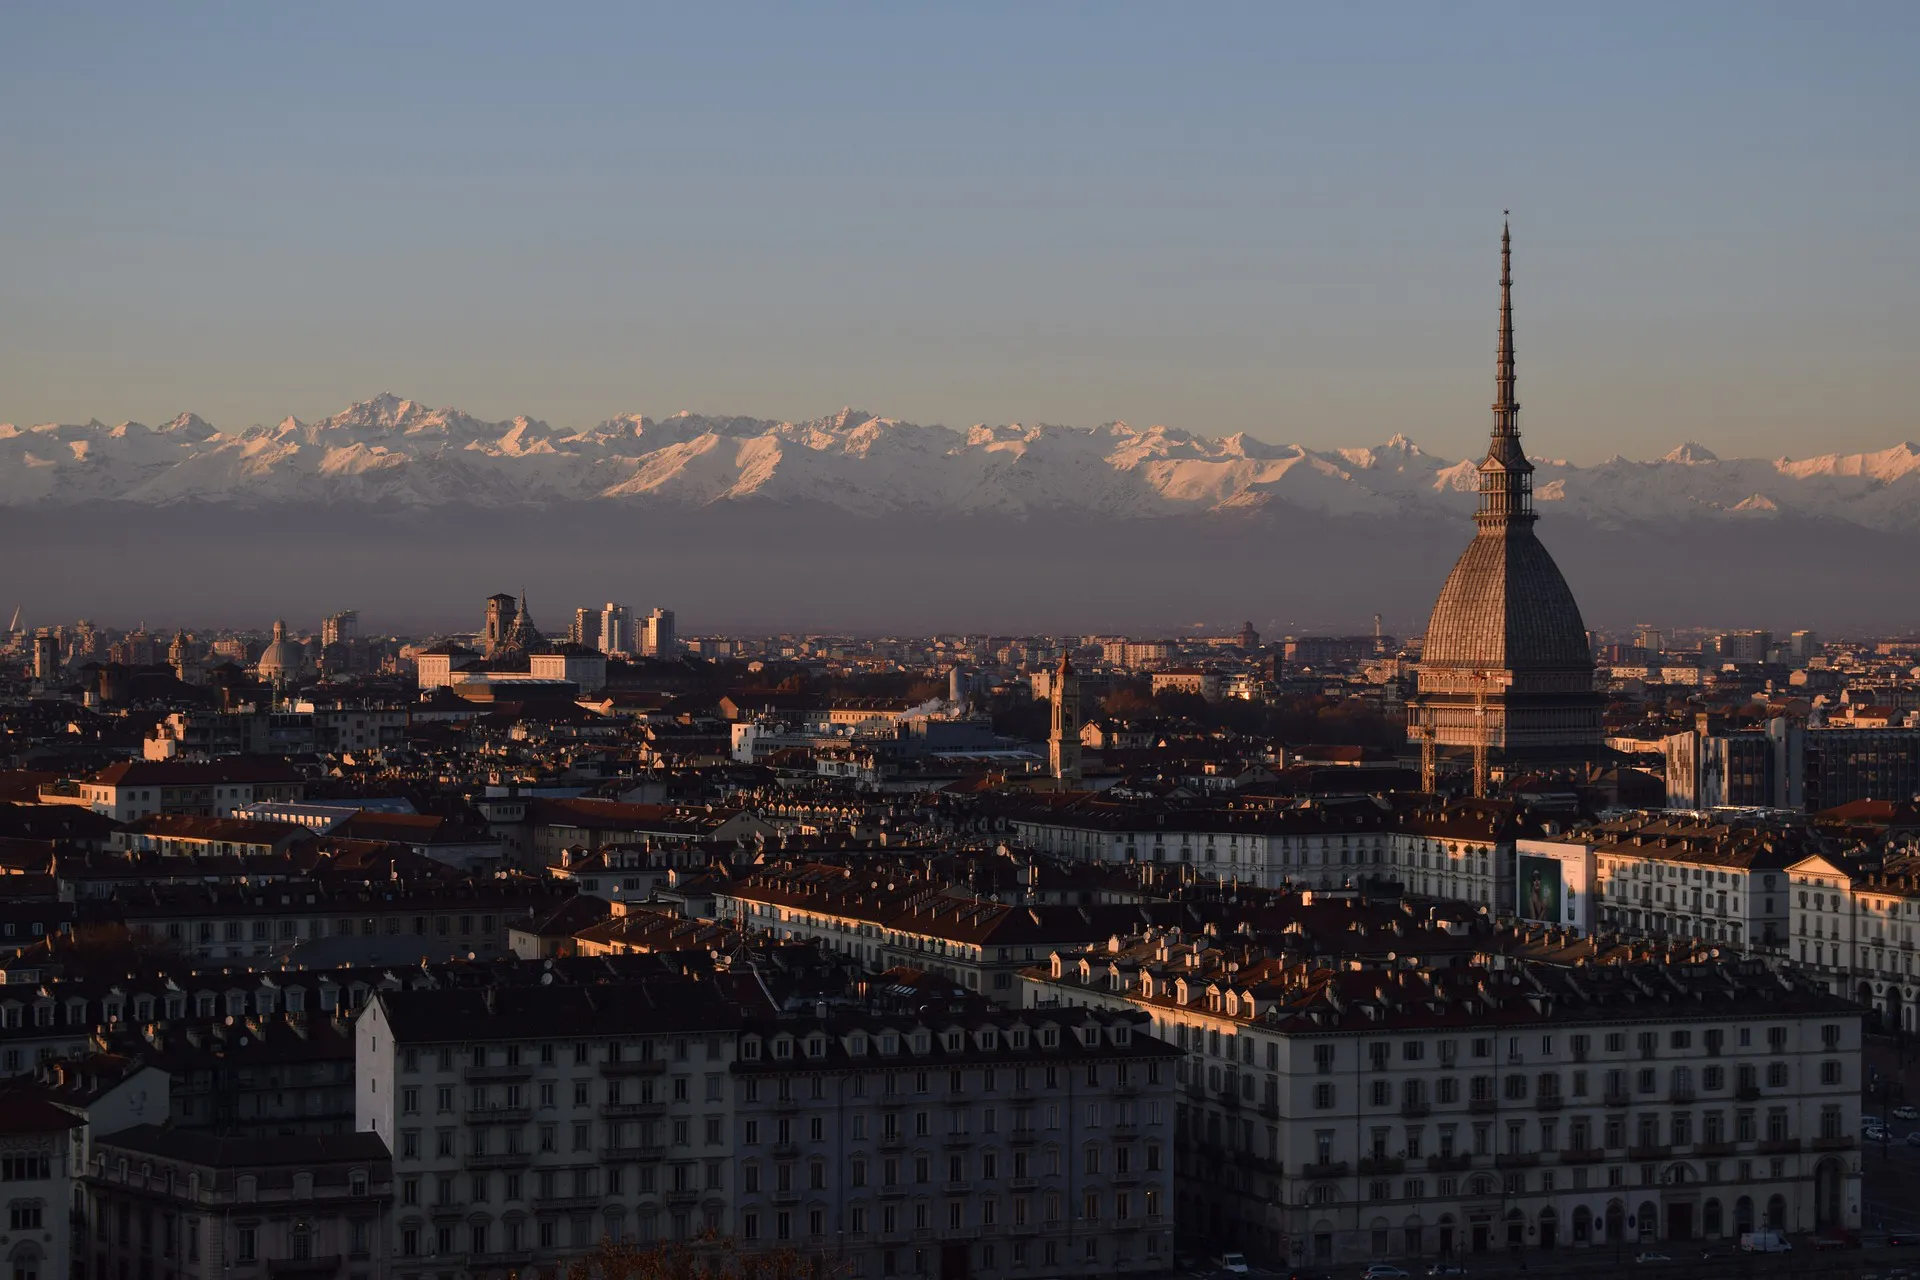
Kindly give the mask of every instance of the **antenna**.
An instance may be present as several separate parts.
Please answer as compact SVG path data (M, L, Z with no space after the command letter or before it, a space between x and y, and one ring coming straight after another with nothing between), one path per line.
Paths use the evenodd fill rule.
M1488 776L1489 736L1486 699L1487 672L1477 670L1472 677L1474 683L1475 731L1473 747L1473 766L1474 772L1473 793L1476 798L1485 798Z

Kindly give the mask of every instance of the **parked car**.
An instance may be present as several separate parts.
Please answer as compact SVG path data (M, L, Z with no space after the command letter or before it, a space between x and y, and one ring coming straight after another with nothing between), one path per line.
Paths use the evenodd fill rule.
M1652 1251L1643 1251L1635 1256L1636 1264L1646 1265L1668 1263L1673 1261L1670 1255L1664 1253Z
M1383 1263L1377 1263L1369 1266L1362 1276L1362 1280L1408 1280L1409 1273L1394 1265Z
M1218 1266L1220 1270L1236 1274L1246 1274L1249 1270L1249 1265L1244 1254L1239 1252L1227 1252L1220 1255L1218 1259Z
M1843 1228L1834 1228L1823 1231L1815 1237L1814 1248L1819 1251L1835 1251L1860 1247L1860 1241L1852 1232Z
M1894 1233L1887 1236L1885 1243L1889 1247L1909 1247L1920 1245L1920 1234L1908 1233Z
M1741 1234L1740 1247L1744 1252L1782 1253L1791 1251L1792 1246L1781 1231L1769 1229Z
M1441 1261L1436 1261L1427 1270L1426 1274L1430 1277L1464 1277L1467 1273L1465 1267L1459 1264Z
M1905 1144L1909 1146L1920 1147L1920 1130L1915 1130L1907 1135L1905 1139Z
M1891 1114L1894 1118L1909 1121L1920 1119L1920 1109L1906 1104L1892 1109Z

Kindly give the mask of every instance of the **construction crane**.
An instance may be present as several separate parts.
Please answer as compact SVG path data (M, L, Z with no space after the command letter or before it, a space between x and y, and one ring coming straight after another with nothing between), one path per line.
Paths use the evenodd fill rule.
M8 631L9 635L14 635L19 633L20 629L20 623L23 609L23 605L17 605L8 627Z

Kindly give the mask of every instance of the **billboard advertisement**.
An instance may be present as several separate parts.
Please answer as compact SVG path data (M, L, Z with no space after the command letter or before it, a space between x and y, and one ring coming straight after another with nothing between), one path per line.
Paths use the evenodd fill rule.
M1546 857L1522 855L1518 859L1520 900L1517 913L1522 919L1535 922L1557 924L1566 923L1566 887L1561 864L1558 860Z
M1517 842L1515 866L1514 913L1519 920L1573 929L1585 935L1595 928L1591 895L1593 880L1593 853L1589 846L1565 841L1524 839Z

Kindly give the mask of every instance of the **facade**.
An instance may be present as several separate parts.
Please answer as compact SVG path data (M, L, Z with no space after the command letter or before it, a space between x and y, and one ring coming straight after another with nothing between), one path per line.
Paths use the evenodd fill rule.
M827 1252L850 1277L933 1276L987 1280L1029 1275L1162 1274L1171 1268L1173 1049L1143 1034L1143 1020L1129 1011L996 1011L929 1015L846 1013L747 1021L734 1067L736 1235L745 1243Z
M1913 1032L1920 1027L1920 977L1915 964L1916 933L1920 933L1920 859L1911 855L1891 860L1879 870L1864 872L1835 857L1816 855L1794 863L1788 870L1791 881L1792 937L1789 955L1799 969L1814 976L1838 995L1849 997L1869 1011L1868 1020L1884 1030Z
M734 1132L731 1075L741 1008L712 983L662 980L593 987L566 986L379 992L354 1023L359 1074L356 1126L392 1144L395 1186L390 1273L404 1280L451 1275L477 1276L562 1263L607 1239L622 1240L688 1239L702 1231L732 1230Z
M635 652L635 643L631 610L626 606L607 601L600 611L600 624L598 636L598 647L604 655L625 655Z
M1521 835L1542 833L1538 825L1523 820L1511 802L1461 801L1438 808L1385 813L1373 807L1305 807L1283 810L1206 808L1169 811L1115 804L1090 797L1070 805L1017 812L1010 821L1018 844L1081 862L1179 864L1201 878L1242 882L1265 888L1340 889L1373 882L1397 882L1411 892L1483 905L1492 913L1513 902L1515 842Z
M1636 938L1710 943L1745 953L1784 954L1792 921L1787 868L1800 857L1805 845L1791 833L1659 814L1641 814L1542 840L1521 842L1518 853L1523 864L1530 855L1562 860L1567 869L1553 892L1569 900L1578 918L1564 923Z
M1270 964L1192 974L1148 961L1123 968L1075 965L1065 956L1022 977L1029 1008L1133 1008L1149 1013L1154 1035L1184 1050L1176 1109L1180 1230L1190 1244L1240 1249L1277 1266L1524 1251L1538 1267L1540 1255L1736 1237L1762 1226L1794 1231L1859 1225L1860 1017L1854 1006L1756 963L1684 966L1649 963L1560 966L1509 960L1501 964L1328 969Z
M1426 750L1468 751L1490 763L1582 761L1593 758L1601 741L1601 700L1594 687L1594 666L1579 610L1562 574L1532 529L1537 516L1531 505L1532 466L1520 446L1512 318L1510 237L1503 228L1500 327L1496 398L1490 449L1479 467L1480 505L1476 535L1451 572L1432 611L1417 672L1417 692L1408 706L1409 738Z
M298 801L304 796L305 779L288 764L278 760L237 758L209 762L121 761L79 781L78 798L95 812L125 823L158 814L232 818L243 807L262 801Z
M387 1222L391 1203L391 1164L384 1143L370 1132L321 1137L235 1138L144 1124L95 1138L86 1180L86 1220L94 1228L75 1239L79 1275L121 1276L161 1274L185 1280L266 1280L270 1277L299 1277L303 1280L372 1280L389 1274Z
M0 1195L6 1200L5 1259L13 1280L65 1280L74 1273L72 1213L81 1207L76 1191L86 1160L88 1132L84 1113L22 1092L0 1097Z

